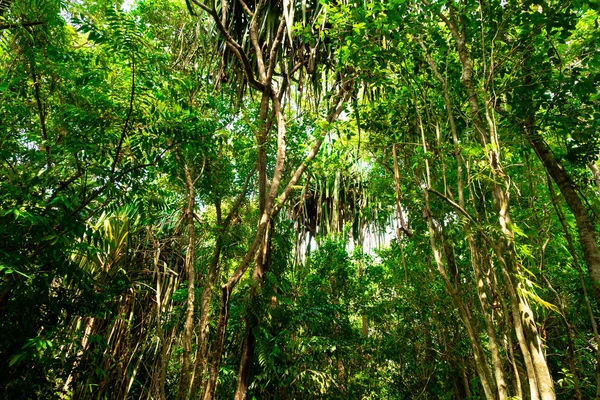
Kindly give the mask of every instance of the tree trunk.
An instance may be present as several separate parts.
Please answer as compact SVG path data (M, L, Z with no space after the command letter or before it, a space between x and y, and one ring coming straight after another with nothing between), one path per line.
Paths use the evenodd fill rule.
M494 177L491 189L502 234L499 242L496 246L496 254L500 260L503 271L506 275L506 284L509 291L513 313L513 319L523 354L528 366L526 353L529 353L533 370L528 369L533 399L536 387L542 400L554 400L555 396L553 383L551 379L532 311L523 295L517 292L517 288L526 290L518 279L521 274L516 253L514 247L514 235L509 210L509 186L507 178L502 168L499 143L495 127L492 120L488 115L490 100L484 92L484 98L487 126L482 117L482 112L478 95L473 84L473 67L466 44L466 26L463 20L460 26L456 22L454 9L450 5L450 16L439 13L439 17L448 27L455 40L459 57L462 67L461 82L467 94L471 119L475 129L479 134L480 142L486 153L488 163Z
M429 231L430 244L433 251L437 269L443 281L446 290L452 299L466 328L473 353L476 369L485 393L486 399L496 399L497 388L485 356L480 340L480 334L472 322L470 314L459 293L450 280L440 252L437 245L436 240L438 233L436 229L431 215L429 203L429 196L427 190L424 191L426 206L425 214Z
M217 328L217 332L211 356L211 362L210 375L204 390L203 400L212 400L214 397L214 393L216 388L216 384L224 345L224 339L226 324L227 326L230 298L232 288L226 285L222 286L222 301Z
M210 375L204 391L203 400L213 400L224 344L225 333L228 321L230 301L230 297L235 287L247 269L255 254L263 241L266 230L273 213L278 212L287 201L293 189L311 161L317 154L323 142L322 138L317 139L309 154L295 171L281 194L277 196L285 163L286 149L286 131L285 122L277 94L273 89L271 95L274 113L277 119L277 156L273 176L266 200L264 210L261 214L257 230L254 239L242 261L231 276L226 284L222 285L222 301L215 340L211 360ZM327 124L338 118L343 109L343 106L350 96L351 80L346 80L334 98L333 106L327 118ZM261 180L261 169L267 167L258 159L259 183Z
M201 300L200 320L198 326L198 334L197 345L194 369L190 385L190 393L191 397L195 397L202 383L206 371L208 344L207 337L210 313L210 304L212 297L213 288L215 284L218 273L218 265L222 246L220 238L217 238L213 255L211 261L207 278L203 290Z
M587 266L588 273L594 284L594 288L593 292L597 303L600 307L600 251L593 223L589 216L583 203L578 195L574 186L568 176L566 171L560 164L543 139L536 131L534 126L530 123L525 123L523 129L526 134L528 141L549 174L558 187L575 218L584 260Z
M572 238L567 226L564 215L561 210L558 200L549 177L548 178L548 187L554 208L563 229L568 245L568 249L573 260L573 264L577 270L581 287L592 329L596 343L600 343L600 336L597 323L593 311L586 287L583 272L579 264L577 253L576 253ZM596 397L600 399L600 346L596 346Z
M246 324L246 328L244 340L242 346L241 358L236 389L234 396L234 400L245 400L247 395L247 391L250 381L253 358L255 343L255 338L253 330L254 326L257 324L256 317L252 315L248 315L245 320Z
M154 276L156 280L156 299L155 312L156 332L159 342L158 360L156 360L155 367L159 372L152 374L153 386L153 390L152 390L154 398L160 400L166 400L165 384L168 359L167 358L167 350L165 334L162 324L163 306L163 299L167 298L163 291L162 276L159 269L160 247L157 240L155 243L156 248L154 256Z
M195 198L194 182L185 163L183 167L185 175L185 180L188 197L186 211L188 238L188 246L185 259L185 268L188 279L187 291L188 290L186 315L182 343L183 347L182 360L182 367L181 374L177 396L177 400L183 400L188 398L188 393L190 380L193 327L195 292L195 226L194 210Z
M565 316L565 308L562 300L558 292L554 288L546 276L542 273L542 278L551 292L555 295L556 303L560 310L559 316L564 327L567 340L567 355L570 371L573 377L573 382L575 393L576 400L582 400L583 396L581 392L579 378L577 370L574 349L572 327Z
M259 327L260 320L256 314L251 308L246 311L246 316L245 320L246 328L244 340L242 346L242 351L238 375L237 385L234 397L235 400L245 400L247 395L247 390L250 382L255 345L255 339L254 330ZM256 299L261 293L264 273L268 270L270 259L270 239L274 223L271 220L260 249L257 253L253 275L253 285L251 289L248 304L252 305L256 303Z
M221 199L217 196L215 199L215 208L218 231L213 255L208 269L208 273L201 298L201 315L198 327L198 334L195 364L190 387L190 394L192 398L196 398L204 382L207 367L208 349L209 348L207 338L210 315L210 305L214 288L219 272L219 262L225 236L246 195L250 181L255 172L254 168L246 177L242 188L224 221L222 215Z
M493 368L497 386L498 395L498 399L502 400L507 399L508 395L507 390L507 386L505 381L502 362L499 351L495 329L495 325L493 317L493 305L488 301L488 297L485 290L484 275L481 268L485 261L485 257L480 254L480 247L476 245L474 238L470 235L467 239L471 254L472 268L475 276L477 293L481 306L489 342L489 348L491 355Z

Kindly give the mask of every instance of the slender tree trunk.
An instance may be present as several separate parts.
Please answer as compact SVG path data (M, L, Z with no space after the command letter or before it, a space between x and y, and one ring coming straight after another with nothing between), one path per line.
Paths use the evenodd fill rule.
M195 247L196 243L195 232L195 220L194 215L195 197L194 182L186 164L184 162L183 167L185 178L185 182L188 196L186 210L188 241L188 245L185 260L185 268L188 281L187 290L188 290L186 314L185 319L182 343L183 348L182 359L182 367L177 399L182 400L188 398L188 392L190 385L190 381L192 345L194 310L195 292Z
M243 343L236 390L234 396L234 400L245 400L250 379L254 351L255 339L253 329L257 326L258 322L256 315L249 309L245 318L246 328ZM256 136L259 149L258 159L259 181L259 210L262 216L266 213L270 214L270 210L267 210L267 181L266 158L266 144L269 126L266 120L270 97L269 93L265 89L261 103L261 109L259 117L262 125L259 130ZM272 222L269 215L269 221L261 240L260 246L256 255L254 264L253 281L253 285L250 294L249 304L254 304L256 297L262 283L262 278L264 271L269 242L268 238L269 234L269 228Z
M453 285L449 278L440 252L437 245L436 240L438 233L431 215L428 193L426 189L424 192L426 204L426 209L424 213L426 218L429 231L430 245L434 254L437 269L444 283L446 290L451 297L465 326L470 342L473 353L476 369L484 390L485 395L487 399L496 399L497 388L485 356L480 340L480 334L472 322L471 316L458 291Z
M504 376L502 363L500 357L495 331L495 326L492 315L493 309L487 298L481 266L485 258L480 255L480 248L475 243L473 235L468 235L467 240L471 254L472 268L475 276L477 291L485 321L486 329L489 339L489 344L498 392L498 398L501 400L508 398L507 388ZM465 205L464 196L463 167L464 161L461 155L457 132L454 117L452 110L452 103L450 97L446 80L439 72L433 58L430 56L424 43L419 37L417 41L426 53L426 58L436 78L442 86L447 113L454 146L453 156L455 160L457 168L456 172L457 180L458 204L464 209ZM464 216L462 216L463 223L467 223Z
M266 200L264 210L260 217L260 221L253 241L240 264L231 276L227 283L222 286L222 302L216 332L216 337L213 348L210 375L204 391L203 400L213 400L224 344L225 335L229 314L230 298L233 290L247 269L262 242L269 223L274 213L278 212L287 201L293 189L312 160L317 154L323 142L322 138L317 139L309 154L292 175L287 185L281 194L277 196L284 167L286 151L286 132L285 121L281 110L277 93L272 90L271 95L274 113L277 119L277 154L273 176ZM338 118L343 109L343 106L350 96L351 79L343 83L334 99L333 106L327 118L327 124ZM258 166L260 183L261 168L266 168L266 164L261 163L259 156Z
M153 373L153 396L159 400L166 400L165 386L167 363L167 347L165 341L165 335L162 323L163 305L163 298L165 298L164 288L162 282L162 277L159 266L160 252L160 247L157 241L155 241L154 268L154 276L156 280L156 299L155 312L156 332L159 342L159 358L156 363L157 373Z
M224 348L224 344L226 329L228 323L230 300L232 292L244 273L263 240L269 219L267 213L263 213L256 235L243 260L226 284L222 286L222 300L216 332L216 336L211 357L212 363L211 362L210 374L204 391L203 400L212 400L214 397L220 364Z
M495 323L493 317L493 305L488 301L488 297L485 288L484 275L481 268L486 259L480 255L480 247L476 245L473 235L467 238L471 254L472 266L476 281L476 287L484 318L486 330L489 341L489 348L491 355L494 374L496 380L499 400L503 400L508 398L507 387L504 376L502 360L501 359L495 329Z
M509 357L513 371L515 381L516 397L522 399L523 397L523 392L520 374L518 366L515 358L513 341L511 332L505 332L505 347ZM509 318L512 312L509 312L504 299L503 296L499 296L499 301L503 311L505 325L510 327Z
M259 115L261 125L256 136L258 145L258 155L257 168L259 175L259 207L261 211L261 216L254 240L240 265L222 288L222 303L217 328L217 336L214 344L210 376L204 392L204 400L209 400L214 398L219 367L223 351L225 331L228 321L228 316L231 293L243 275L258 249L262 245L271 217L271 213L281 178L285 154L285 124L280 110L276 113L278 121L278 153L275 170L269 192L267 195L266 156L266 138L269 125L266 120L268 115L269 95L273 101L275 110L276 96L272 96L270 91L264 90Z
M594 288L593 292L597 303L600 306L600 252L593 222L590 218L584 205L577 193L575 188L568 176L565 170L554 156L548 146L532 124L525 122L523 129L527 136L528 141L551 177L558 187L575 218L577 228L580 242L583 252L583 258L586 263L589 275L594 283Z
M246 329L242 346L241 356L236 389L234 396L234 400L246 400L247 392L250 381L253 357L255 346L255 336L253 330L253 328L257 325L256 316L253 315L249 315L245 317Z
M427 188L424 193L426 207L423 215L426 219L429 231L430 245L433 252L437 268L447 292L451 297L459 313L459 315L467 331L473 353L476 369L479 376L487 399L496 399L497 389L496 385L485 356L477 328L473 325L469 310L463 301L457 287L453 285L452 281L449 277L439 249L436 242L436 238L442 234L434 223L429 201L429 194L428 190L431 186L431 177L429 163L426 157L424 164L425 170L425 177ZM423 125L419 111L417 108L417 122L421 136L422 145L425 153L429 153Z
M221 200L218 196L215 200L215 208L218 230L214 251L208 269L208 274L205 282L201 299L201 313L197 335L198 337L194 369L190 385L190 394L192 398L198 397L199 392L204 383L207 367L208 352L209 348L207 339L210 316L210 305L215 284L219 274L219 263L224 240L232 222L246 196L250 181L255 172L255 168L246 176L242 190L237 197L226 218L223 221L222 214Z
M580 382L577 370L574 351L572 327L565 316L565 309L561 297L544 274L541 275L548 288L555 296L557 303L556 303L560 310L559 316L564 327L567 340L567 355L570 371L573 377L573 382L576 399L582 400L583 398L580 387Z
M86 323L84 333L81 342L81 350L78 351L70 373L65 382L62 389L63 393L69 393L71 390L71 385L75 376L75 371L81 362L88 347L90 335L91 335L96 321L93 317L90 317Z
M600 343L600 334L588 294L584 277L583 272L579 264L577 253L563 213L562 212L556 195L549 177L548 178L548 186L554 208L563 229L568 245L568 249L573 260L573 264L578 273L581 287L592 329L596 343ZM596 380L597 384L596 397L600 400L600 346L596 346Z
M36 70L35 51L34 50L30 60L31 79L32 78L34 89L34 93L40 125L41 135L43 140L40 146L40 150L45 151L47 159L47 168L50 168L52 164L52 157L51 146L47 132L46 121L46 113L42 101L40 80Z
M213 346L213 350L211 356L211 361L210 374L204 390L203 400L209 400L213 399L219 370L224 343L225 327L228 320L229 304L231 292L228 286L225 285L222 289L222 301L217 328L217 335Z
M406 225L404 215L401 204L402 198L401 190L400 185L400 177L398 161L397 152L397 146L395 142L392 147L393 156L394 172L395 191L396 209L396 217L398 226L397 227L397 231L398 241L400 241L400 236L399 231L402 230L408 237L412 237L412 233Z
M195 397L202 384L203 379L206 372L208 344L207 338L210 315L210 304L212 297L213 290L218 274L218 266L222 245L218 237L209 267L209 272L203 290L201 300L200 320L198 324L198 336L194 369L190 385L190 393L191 397Z
M256 338L255 340L254 330L259 327L260 321L254 310L247 310L246 313L245 323L246 327L244 340L242 345L242 349L236 389L234 397L235 400L245 400L247 395L247 390L249 385L252 372L252 367ZM262 287L262 278L267 269L269 264L270 242L271 231L273 228L273 222L271 222L266 233L261 247L257 253L253 275L253 285L250 292L249 303L251 305L255 304L257 297L261 295Z
M533 370L528 369L532 398L536 395L535 385L542 400L555 400L554 387L546 361L532 311L523 295L517 293L517 289L526 290L521 282L514 282L521 273L519 269L514 246L514 235L509 210L509 201L508 182L501 165L499 144L493 121L489 118L487 127L482 118L482 111L479 104L479 97L473 84L473 67L466 44L466 26L463 20L459 28L454 10L451 6L449 16L439 13L439 17L447 25L455 40L459 57L462 67L461 81L467 95L471 119L474 126L479 135L481 145L485 149L489 165L494 176L494 181L492 185L492 193L502 233L497 255L501 256L504 273L507 275L506 283L509 290L513 315L513 320L525 359L527 359L526 352L530 354ZM485 103L489 104L489 99L484 98Z

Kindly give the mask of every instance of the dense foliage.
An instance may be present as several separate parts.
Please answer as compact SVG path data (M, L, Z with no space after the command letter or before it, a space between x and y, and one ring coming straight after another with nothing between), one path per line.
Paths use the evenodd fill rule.
M600 229L600 53L599 6L583 1L446 2L434 0L346 1L143 0L125 1L0 0L0 368L0 398L13 399L406 399L600 399Z

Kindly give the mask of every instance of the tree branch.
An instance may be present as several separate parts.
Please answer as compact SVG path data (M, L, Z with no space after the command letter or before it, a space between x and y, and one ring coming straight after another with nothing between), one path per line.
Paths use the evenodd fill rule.
M244 1L245 0L237 0L240 5L241 5L244 10L250 17L254 17L254 13L252 12L248 6Z
M27 27L46 24L45 23L45 21L38 21L34 22L28 22L20 23L4 24L0 25L0 30L15 29L13 28L22 27Z
M264 90L264 85L255 79L253 72L252 67L243 49L230 34L220 19L215 9L209 7L197 0L190 0L195 4L210 15L213 19L218 29L225 39L226 43L240 61L242 63L243 69L249 84L256 89L261 91Z
M258 35L257 18L263 6L264 6L265 0L259 0L254 15L251 20L249 30L251 41L255 51L257 60L257 64L259 76L263 84L270 87L270 82L267 81L267 76L262 49L259 43L258 39Z
M127 134L128 128L133 110L133 106L135 95L135 57L132 53L131 79L131 91L129 104L129 108L117 148L116 150L111 169L111 173L114 173L116 167L120 160L122 145L125 138Z
M296 170L290 179L284 190L278 198L276 203L271 214L276 214L286 202L295 186L308 166L311 161L315 158L319 151L324 139L324 134L318 139L317 139L308 155ZM351 79L342 84L342 86L335 97L334 107L331 110L326 120L328 124L334 122L340 115L346 102L351 94Z
M276 63L277 58L276 57L277 50L282 39L283 34L285 29L285 19L283 15L280 18L280 23L276 35L275 39L271 47L269 58L269 64L267 73L266 78L266 83L271 81L274 71Z
M256 171L256 165L246 177L243 186L242 190L239 194L231 208L223 224L223 229L227 228L233 219L235 213L240 206L243 200L248 189L249 183L251 178Z
M479 228L476 220L463 208L458 204L443 194L439 192L434 189L428 188L427 191L434 194L442 199L448 203L457 210L461 214L467 218L472 223Z

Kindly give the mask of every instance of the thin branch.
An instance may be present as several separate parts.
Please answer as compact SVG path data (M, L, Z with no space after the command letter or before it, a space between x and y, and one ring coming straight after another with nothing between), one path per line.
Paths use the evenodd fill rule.
M439 192L434 189L428 188L427 191L436 195L442 199L447 202L452 206L476 226L479 228L476 220L462 207L458 204L443 194Z
M276 54L280 43L282 39L286 24L285 23L285 19L283 15L280 18L280 23L276 35L275 39L271 47L269 58L269 65L266 77L266 83L271 81L274 71L277 59Z
M264 0L259 0L254 15L251 20L249 28L250 38L256 54L256 58L259 75L261 80L264 85L270 87L270 83L267 79L267 71L265 67L264 59L262 49L258 40L258 36L257 17L260 12L266 1Z
M427 191L436 195L442 199L447 202L455 208L471 222L483 239L493 251L496 256L501 263L506 266L507 262L504 256L502 247L497 244L489 237L481 226L466 210L443 194L433 189L429 188L428 187Z
M256 171L256 164L250 172L245 178L242 190L239 194L231 208L223 224L223 229L227 228L233 219L235 213L240 206L247 192L249 185L250 180Z
M255 78L253 73L253 69L243 48L234 40L220 19L215 9L209 7L197 0L190 0L195 4L210 15L213 19L218 29L225 39L226 43L238 58L242 64L246 78L251 86L260 91L264 90L264 85Z
M199 216L197 215L199 214L193 213L193 217L198 223L198 224L202 226L203 223L202 222Z
M248 6L244 1L245 0L237 0L240 5L241 5L244 10L250 17L254 17L254 13L252 12Z
M116 167L120 160L123 142L127 134L128 129L132 113L133 113L133 106L135 95L135 57L132 53L131 80L131 91L128 112L123 128L118 145L116 150L111 169L111 173L114 173Z
M85 200L76 208L73 211L63 218L62 222L64 222L72 217L82 210L97 197L104 192L108 186L118 180L122 177L133 171L155 165L162 157L172 146L171 146L162 151L152 162L136 165L135 165L123 171L118 174L114 175L102 185L92 192L89 197ZM55 225L53 229L56 230L62 224L58 223L60 224Z
M324 134L316 141L308 155L293 174L284 190L278 198L273 210L273 214L277 213L286 202L292 191L311 161L316 157L322 144L324 139ZM331 110L327 118L327 123L329 124L336 120L342 112L344 105L350 96L351 94L351 81L345 81L335 97L335 105Z
M13 28L22 27L27 27L46 24L45 23L45 21L38 21L34 22L17 23L9 24L4 24L0 25L0 30L15 29Z
M277 195L281 179L285 164L286 152L286 130L285 121L277 93L272 93L273 112L275 113L277 122L277 153L275 167L271 184L266 203L266 210L270 210Z
M43 142L42 149L45 149L47 156L47 164L50 168L51 160L51 151L50 144L48 139L44 108L42 102L41 98L39 78L36 72L35 54L30 61L31 71L33 81L34 85L34 95L36 102L40 123L41 131Z
M47 203L49 203L57 197L59 193L67 188L72 183L77 179L83 175L83 172L79 167L78 170L73 176L59 184L59 185L56 189L52 195L47 201ZM49 205L46 207L50 207Z

